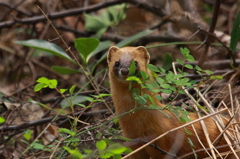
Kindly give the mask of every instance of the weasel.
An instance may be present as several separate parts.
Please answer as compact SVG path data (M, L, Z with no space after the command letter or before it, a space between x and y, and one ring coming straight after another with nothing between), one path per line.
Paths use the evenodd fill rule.
M146 67L150 60L150 56L146 48L142 46L136 47L128 47L120 48L113 46L108 51L107 61L109 68L109 76L111 93L116 113L118 115L128 112L133 109L142 106L136 103L129 88L129 82L125 80L129 75L129 70L132 60L135 62L136 67L136 71L145 71L152 79L151 71ZM132 139L139 139L145 141L149 141L170 130L181 125L177 119L167 110L163 109L164 113L157 110L152 110L139 110L132 113L125 114L119 118L119 123L123 132L123 136ZM161 151L149 146L137 152L129 157L132 159L146 159L150 158L154 159L169 158L175 158L193 152L193 149L196 150L203 148L199 142L191 126L187 126L186 129L194 134L189 135L182 129L169 133L155 143L157 147L164 151ZM219 136L220 132L215 123L210 117L204 120L206 124L209 135L212 142ZM208 148L207 141L201 126L197 121L194 125L201 141L206 148ZM143 88L142 93L151 95L154 99L155 103L160 107L166 107L160 101L154 98L155 94L144 89ZM225 145L225 147L217 150L221 152L229 151L229 148L224 138L222 136L221 140L217 146ZM145 144L143 142L130 142L131 143L127 146L133 150ZM204 150L197 153L199 159L205 157L209 156ZM190 113L189 118L193 120L198 118L196 113ZM190 138L195 147L192 148L187 138ZM193 154L184 158L194 158ZM132 87L140 87L137 83ZM163 152L167 152L173 155L169 155Z

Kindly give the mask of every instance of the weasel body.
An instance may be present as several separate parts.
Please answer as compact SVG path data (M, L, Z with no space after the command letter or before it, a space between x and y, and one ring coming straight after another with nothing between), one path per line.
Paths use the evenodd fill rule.
M109 75L112 97L117 116L127 112L128 112L136 107L136 103L129 88L129 82L125 81L128 76L130 65L133 59L135 61L137 71L145 71L151 77L151 72L147 68L150 58L149 54L145 47L125 47L120 49L114 46L109 49L107 60L109 68ZM121 116L119 119L119 123L123 132L123 136L132 139L140 139L144 141L149 141L170 130L181 125L177 119L168 111L164 110L167 115L157 110L141 110ZM199 142L191 125L185 128L193 134L189 135L182 129L170 133L157 141L155 146L173 155L161 154L161 151L157 150L150 146L143 149L132 155L130 159L146 159L150 158L155 159L180 157L181 156L199 149L203 148ZM209 135L212 142L218 137L220 133L215 123L210 117L204 120L206 124ZM201 141L206 148L209 148L205 135L199 122L193 124ZM223 148L217 150L220 152L230 151L228 146L223 137L217 146L227 145ZM134 150L143 145L143 142L132 142L127 146ZM205 151L197 153L199 159L209 156ZM191 113L189 117L192 120L198 119L197 114ZM160 107L166 107L162 104L158 100L154 98L155 103ZM155 94L146 90L142 90L144 94L150 94L153 98ZM195 148L192 148L187 138L190 138ZM194 154L186 157L187 158L194 158ZM132 87L140 87L136 85Z

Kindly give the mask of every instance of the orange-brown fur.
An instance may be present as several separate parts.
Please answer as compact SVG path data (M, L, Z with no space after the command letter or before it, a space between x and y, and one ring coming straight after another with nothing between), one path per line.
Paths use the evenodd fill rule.
M123 60L119 62L129 62L126 60L132 60L137 61L141 71L145 71L151 76L150 72L146 66L149 62L149 55L147 51L144 47L125 47L120 49L116 47L111 47L109 50L108 55L109 75L111 87L111 91L115 109L117 115L127 112L131 110L135 107L135 102L129 89L129 83L125 81L126 76L120 77L114 73L113 68L116 61ZM161 112L157 110L140 110L133 113L127 114L119 118L119 122L121 127L123 131L123 136L131 139L135 139L150 140L176 127L180 126L179 122L168 110L164 110L168 117ZM156 143L158 147L179 157L187 153L193 152L190 145L187 140L187 137L189 137L195 146L195 150L203 148L202 147L197 139L191 126L188 126L187 129L194 134L192 135L187 135L183 129L170 133L157 141ZM162 153L150 146L147 147L131 156L132 159L146 159L151 157L152 159L163 158L172 158L171 156L165 155L157 155ZM219 131L215 123L211 118L208 118L203 121L205 122L212 142L218 137ZM208 148L207 141L199 121L193 125L196 129L200 139L203 144ZM145 143L138 142L134 143L130 143L128 146L133 150L143 145ZM208 157L207 153L203 151L200 153L198 153L198 158ZM197 119L197 115L195 113L191 113L189 117L192 120ZM154 99L156 104L161 107L165 106L156 99ZM153 96L154 94L146 90L142 90L144 94L149 94ZM227 146L219 151L224 152L229 150L228 146ZM226 144L223 138L218 146L222 144ZM193 156L189 156L185 158L194 158Z

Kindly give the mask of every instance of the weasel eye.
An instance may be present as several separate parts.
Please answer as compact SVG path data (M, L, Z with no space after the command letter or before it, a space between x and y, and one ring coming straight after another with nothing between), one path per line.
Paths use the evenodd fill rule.
M118 67L120 66L120 63L119 62L115 62L115 65L113 66Z
M138 66L138 62L137 61L134 61L135 63L136 68Z

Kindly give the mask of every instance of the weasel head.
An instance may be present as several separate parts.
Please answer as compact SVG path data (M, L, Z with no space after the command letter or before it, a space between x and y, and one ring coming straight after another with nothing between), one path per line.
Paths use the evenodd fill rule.
M127 82L125 78L129 77L129 69L132 62L133 61L135 62L136 68L136 73L140 71L147 71L147 64L149 63L150 57L150 56L146 48L142 46L136 47L128 47L120 48L113 46L108 50L107 60L109 68L109 74L111 78L115 78L117 80L121 82Z

